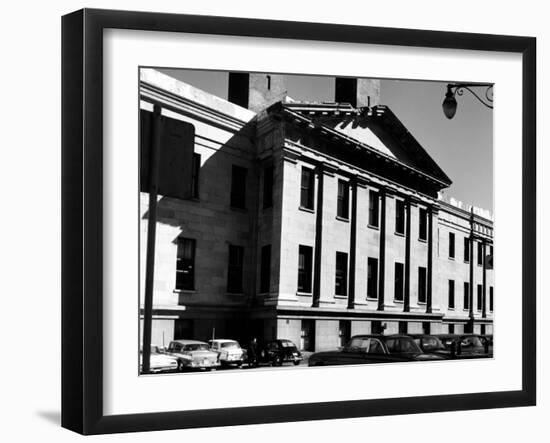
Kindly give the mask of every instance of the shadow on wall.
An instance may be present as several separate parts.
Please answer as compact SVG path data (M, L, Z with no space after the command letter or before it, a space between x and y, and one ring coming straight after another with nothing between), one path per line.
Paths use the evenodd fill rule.
M200 167L198 175L198 197L183 199L161 196L157 206L157 229L156 272L164 272L163 268L173 270L179 238L195 240L194 273L194 288L190 291L183 291L178 294L178 304L187 307L182 316L195 319L195 330L199 318L201 329L223 331L228 327L224 322L236 324L248 315L246 310L253 304L256 284L257 243L256 224L258 210L259 174L256 164L256 147L253 140L254 122L250 122L239 131L221 144L200 134L195 134L194 146L195 156L200 155ZM242 246L244 250L243 264L242 293L236 294L227 293L229 245ZM231 185L234 166L246 169L244 207L231 207ZM141 223L146 223L150 213L142 207L148 205L148 196L142 188L140 203ZM141 261L145 264L146 229L140 229ZM210 307L224 312L222 322L207 311ZM170 275L169 285L175 285L176 275ZM160 174L171 174L170 170L161 170ZM165 247L166 242L170 242L170 248ZM165 268L162 263L169 263Z

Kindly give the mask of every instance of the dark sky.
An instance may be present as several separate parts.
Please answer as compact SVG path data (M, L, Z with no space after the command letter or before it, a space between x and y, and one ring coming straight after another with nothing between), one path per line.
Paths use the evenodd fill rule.
M451 187L445 190L445 195L493 211L493 120L492 111L482 105L466 91L462 97L457 97L458 109L454 119L448 120L443 114L441 106L444 96L446 83L439 82L396 80L381 80L381 103L389 106L396 115L425 149L453 181ZM297 101L334 101L334 81L333 77L287 75L288 95ZM226 99L228 78L227 72L213 71L174 70L163 69L162 71L189 84Z

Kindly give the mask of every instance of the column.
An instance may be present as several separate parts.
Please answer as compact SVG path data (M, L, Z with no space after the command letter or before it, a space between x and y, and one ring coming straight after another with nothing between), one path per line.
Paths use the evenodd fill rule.
M349 309L353 309L355 301L356 269L356 253L357 231L357 201L358 179L355 177L350 180L351 190L351 209L350 232L349 273L348 307Z
M486 302L486 279L487 263L486 256L487 258L486 249L486 241L484 238L482 246L483 258L483 266L482 289L482 317L485 318L487 317Z
M433 218L436 212L430 205L427 210L428 224L428 243L427 272L427 284L426 307L426 313L432 313L432 306L433 270L433 244L434 240L433 231L434 226L433 222Z
M379 258L379 283L378 306L379 311L384 311L385 283L385 248L386 226L386 191L382 188L379 193L380 197L380 235Z
M410 311L410 273L411 235L411 202L410 198L406 198L405 203L405 224L406 222L405 231L405 247L404 280L404 297L403 310L406 312Z
M316 168L317 182L316 218L316 227L315 236L314 255L313 286L312 307L319 307L321 291L321 272L322 250L323 217L323 209L324 175L325 172L322 164Z

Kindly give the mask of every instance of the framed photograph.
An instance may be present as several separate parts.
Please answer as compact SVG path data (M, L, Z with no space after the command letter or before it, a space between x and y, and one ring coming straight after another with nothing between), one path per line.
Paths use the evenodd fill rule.
M94 434L525 406L536 403L535 270L536 245L535 72L535 38L231 18L84 9L62 17L62 426L83 434Z

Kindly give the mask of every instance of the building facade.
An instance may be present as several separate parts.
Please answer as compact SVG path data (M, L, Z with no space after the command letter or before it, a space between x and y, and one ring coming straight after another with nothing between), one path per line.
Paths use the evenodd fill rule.
M491 215L465 205L443 201L438 195L452 182L389 109L379 103L380 81L336 78L336 103L302 103L286 98L283 76L259 74L230 75L228 96L233 104L151 69L141 69L140 84L141 110L149 113L159 104L164 116L193 126L192 198L181 199L159 195L154 280L153 343L166 346L173 338L209 339L213 337L235 338L246 343L253 335L263 340L289 338L305 351L335 349L357 333L469 332L492 333L494 298L492 224ZM148 193L140 192L140 227L142 240L147 236ZM141 291L144 287L145 259L140 260ZM140 241L140 254L145 258L146 242Z

